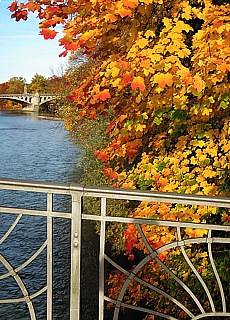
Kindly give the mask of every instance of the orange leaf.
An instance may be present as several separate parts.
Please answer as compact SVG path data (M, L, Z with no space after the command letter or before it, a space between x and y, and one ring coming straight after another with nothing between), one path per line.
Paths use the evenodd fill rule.
M131 10L122 8L121 8L117 10L117 12L122 18L128 16L132 16L132 14Z
M104 18L106 22L111 21L111 22L115 22L117 19L117 17L113 14L106 14Z
M44 28L40 31L40 35L43 35L44 39L54 39L58 32L54 31L56 30L51 30L48 28Z
M168 73L164 74L160 73L162 74L156 74L154 77L154 81L158 84L160 88L164 88L166 85L171 86L172 86L173 82L173 79L172 74Z
M97 100L99 99L103 101L104 101L110 98L111 96L109 91L107 90L109 89L106 89L100 92L96 95L95 94L95 99Z
M138 6L139 0L124 0L122 1L125 6L132 8L134 8Z
M205 88L205 84L201 77L197 74L196 74L193 79L194 79L194 83L193 87L199 92L200 92Z
M134 78L131 85L132 89L135 90L139 88L142 91L146 90L145 89L145 85L144 80L142 77L138 76L139 77L134 77Z

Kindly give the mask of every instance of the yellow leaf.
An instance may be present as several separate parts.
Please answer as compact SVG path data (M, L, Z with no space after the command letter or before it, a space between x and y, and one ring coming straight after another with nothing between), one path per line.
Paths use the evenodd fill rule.
M155 35L155 34L152 30L148 30L145 32L145 37L147 38L156 36Z
M162 20L165 26L166 30L165 30L166 32L168 28L169 30L171 25L171 20L170 19L165 17L163 20Z
M203 188L203 191L204 195L210 195L210 194L213 189L213 187L211 186L207 186Z
M117 79L112 83L113 87L119 87L120 83L121 80L119 78Z
M216 172L212 171L214 170L209 169L205 169L203 172L203 176L206 178L211 178L216 176Z
M112 77L117 77L120 71L120 69L116 67L114 67L111 69L111 73Z
M227 144L223 146L222 145L222 149L225 153L229 151L230 149L230 143Z
M201 110L202 115L208 115L213 111L212 108L205 108Z
M137 132L138 131L141 131L142 132L145 127L146 129L146 125L144 124L142 124L138 123L135 128Z
M204 229L196 229L195 231L195 235L198 237L202 237L208 233L208 231Z
M140 47L139 48L143 49L144 47L148 45L148 40L144 38L137 40L136 45Z

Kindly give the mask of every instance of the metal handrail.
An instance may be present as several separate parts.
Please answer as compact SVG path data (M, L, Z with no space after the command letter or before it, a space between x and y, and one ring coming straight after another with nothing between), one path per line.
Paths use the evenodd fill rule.
M155 291L163 295L184 311L192 319L198 319L209 316L230 316L226 309L225 294L212 255L212 244L219 243L230 243L230 238L212 237L212 231L230 231L230 226L173 221L165 221L146 218L138 218L115 216L109 215L107 211L107 199L137 201L158 202L230 208L230 199L226 197L221 197L158 192L104 187L87 186L73 183L59 183L13 179L0 178L0 190L6 190L43 193L47 194L47 204L45 210L33 210L29 208L13 208L6 206L0 206L0 212L18 215L14 223L0 241L0 246L14 229L23 215L35 215L47 217L47 240L29 260L15 268L0 254L0 261L4 264L8 271L2 278L13 276L24 294L19 300L27 303L31 319L35 320L36 316L33 306L33 298L47 290L47 319L52 320L52 246L53 242L52 225L54 216L71 220L71 273L70 320L81 320L80 310L81 252L81 224L82 220L91 220L100 222L100 246L99 259L100 263L99 286L99 311L98 320L104 320L104 302L111 302L115 305L113 320L117 320L122 307L141 311L168 319L177 319L150 309L127 304L123 300L125 291L133 279ZM131 271L125 270L105 254L106 222L131 223L135 225L149 252L141 262ZM153 258L179 285L183 287L200 310L200 314L195 315L177 299L139 278L138 273L142 267ZM177 247L180 248L186 261L206 292L211 308L211 312L206 312L199 299L184 282L176 276L159 258L160 253ZM216 311L211 294L205 283L186 254L184 249L186 245L192 245L198 243L207 246L209 258L220 291L223 309ZM17 272L30 263L42 252L47 247L47 285L31 297ZM156 250L152 249L142 230L142 226L146 224L160 226L170 226L176 229L178 240L161 247ZM127 278L116 301L106 296L104 285L104 265L105 261L125 274ZM53 212L53 194L71 195L72 201L72 212ZM83 212L82 202L83 198L100 198L100 214L94 215ZM208 236L194 239L183 239L180 232L184 228L208 229ZM0 303L15 302L9 299L0 302Z

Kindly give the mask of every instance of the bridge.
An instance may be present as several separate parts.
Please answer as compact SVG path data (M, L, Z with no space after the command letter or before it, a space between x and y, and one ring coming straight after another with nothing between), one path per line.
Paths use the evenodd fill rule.
M40 108L43 104L59 98L62 96L55 94L40 94L37 92L34 94L30 94L26 93L20 94L0 94L0 99L4 99L13 101L22 104L22 109L26 111L32 111L34 112L39 111Z

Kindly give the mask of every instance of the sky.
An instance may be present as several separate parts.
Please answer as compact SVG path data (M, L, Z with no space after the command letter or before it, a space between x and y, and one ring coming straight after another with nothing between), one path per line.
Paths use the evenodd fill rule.
M6 8L14 1L6 0L0 0L0 83L6 82L13 77L21 77L25 78L27 83L30 83L32 78L36 73L47 78L52 76L54 74L59 75L62 68L65 68L67 62L67 58L59 57L59 55L63 50L58 43L58 39L46 40L39 33L38 25L40 19L36 19L36 15L30 15L27 21L21 21L17 22L11 18L11 12Z

